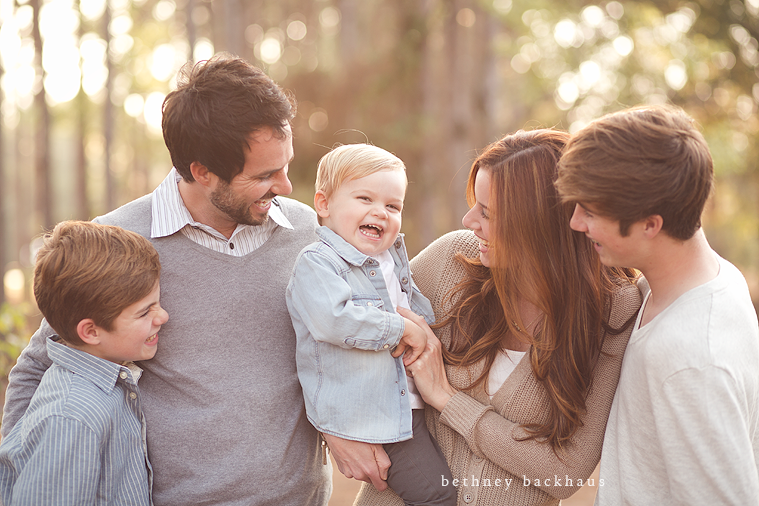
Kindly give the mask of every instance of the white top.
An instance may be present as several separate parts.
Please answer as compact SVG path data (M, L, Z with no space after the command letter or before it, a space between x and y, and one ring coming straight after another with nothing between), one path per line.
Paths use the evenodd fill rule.
M498 354L489 372L487 390L489 396L492 400L493 395L497 392L525 355L527 351L519 351L502 349Z
M180 230L187 237L194 242L215 251L238 257L246 255L264 244L271 236L278 226L294 229L279 207L275 198L268 214L271 219L258 226L238 224L231 237L227 239L224 235L209 226L194 220L185 205L178 188L178 182L182 179L177 169L173 168L160 185L153 191L152 206L151 238L170 236Z
M642 310L638 317L624 357L619 384L613 402L604 440L596 505L679 505L698 506L759 504L759 328L746 283L738 268L719 257L720 271L716 278L685 293L647 324L639 328ZM648 283L643 278L639 284L645 304L650 294Z
M373 257L380 263L380 267L388 290L388 294L395 310L399 307L410 309L407 295L401 288L400 282L394 272L395 264L391 254L386 250ZM425 405L423 400L416 387L412 377L407 376L408 385L410 396L411 409L423 409Z

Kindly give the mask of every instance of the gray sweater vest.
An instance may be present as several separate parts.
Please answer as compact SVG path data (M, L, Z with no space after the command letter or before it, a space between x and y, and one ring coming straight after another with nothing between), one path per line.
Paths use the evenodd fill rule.
M315 240L315 214L310 208L291 199L277 197L283 211L293 225L294 231L279 227L262 247L243 257L231 257L200 246L179 233L163 238L151 239L161 258L161 303L171 317L159 333L158 351L154 359L138 364L145 370L140 385L146 419L149 457L155 471L154 497L156 505L326 505L331 492L330 467L322 465L317 434L307 420L295 363L296 339L286 307L285 291L296 256L302 248ZM135 231L150 239L151 203L150 194L97 219L101 223L116 225Z

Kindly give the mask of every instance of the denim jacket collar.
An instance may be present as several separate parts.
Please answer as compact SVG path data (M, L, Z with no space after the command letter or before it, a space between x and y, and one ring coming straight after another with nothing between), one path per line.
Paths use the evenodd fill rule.
M369 260L375 261L369 256L361 252L332 230L325 226L321 226L316 229L316 233L320 240L330 247L342 258L347 262L358 267L362 266ZM403 240L404 234L399 234L395 241Z

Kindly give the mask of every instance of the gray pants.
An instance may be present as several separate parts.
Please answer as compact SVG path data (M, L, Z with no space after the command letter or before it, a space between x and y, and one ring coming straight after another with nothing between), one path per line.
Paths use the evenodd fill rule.
M391 461L387 481L389 485L403 500L406 506L438 505L443 506L455 506L457 501L457 489L452 486L442 486L443 483L452 483L452 476L444 456L438 445L429 432L425 422L424 409L414 409L413 413L413 438L405 441L383 445Z

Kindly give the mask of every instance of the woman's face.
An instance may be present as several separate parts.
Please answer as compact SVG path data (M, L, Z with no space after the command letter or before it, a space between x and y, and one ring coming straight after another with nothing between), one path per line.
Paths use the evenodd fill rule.
M475 204L463 218L462 223L465 227L473 231L479 241L480 259L483 265L487 267L491 267L491 263L489 255L489 229L490 211L488 206L490 191L490 171L484 168L480 168L476 175L474 188L475 198Z

